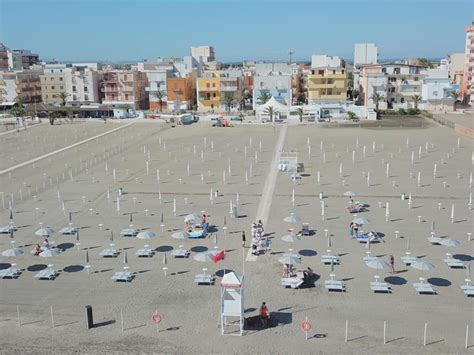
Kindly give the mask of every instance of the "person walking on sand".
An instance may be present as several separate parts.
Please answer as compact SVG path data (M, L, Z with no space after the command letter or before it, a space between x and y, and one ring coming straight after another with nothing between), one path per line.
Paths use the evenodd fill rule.
M242 231L242 247L245 248L246 239L245 232L246 231Z
M260 317L262 322L262 326L265 327L267 327L268 326L269 314L267 306L266 307L266 302L262 302L262 304L260 308Z
M394 259L393 255L389 255L389 262L391 269L390 273L395 274L393 273L397 273L396 272L394 268Z

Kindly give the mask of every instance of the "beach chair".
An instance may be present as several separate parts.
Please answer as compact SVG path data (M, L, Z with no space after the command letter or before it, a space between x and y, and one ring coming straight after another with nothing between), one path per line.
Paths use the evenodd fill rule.
M114 248L108 248L103 250L102 250L100 254L99 255L105 258L117 257L120 254L118 250Z
M176 249L172 251L171 254L173 256L176 258L188 258L190 254L190 252L188 250L184 249Z
M339 280L331 279L325 281L325 288L329 291L334 291L345 292L346 290L344 282Z
M321 258L321 262L326 265L333 263L333 264L338 265L340 264L340 260L338 256L334 255L322 255Z
M214 276L206 274L199 274L195 276L194 282L198 285L214 285L215 278L214 277Z
M420 294L431 294L433 295L437 294L436 290L434 289L433 288L430 283L424 282L420 282L418 283L414 283L413 286L419 295Z
M35 275L33 277L39 280L53 280L58 276L58 272L52 269L48 269L50 268L42 270Z
M285 288L289 287L293 289L296 289L300 287L304 282L304 280L298 277L282 277L281 279L281 283Z
M451 268L465 268L465 265L462 260L450 257L447 257L443 259L446 264Z
M310 236L310 234L309 223L303 223L302 226L302 235L305 236Z
M417 261L418 261L418 259L417 257L409 256L405 256L400 258L402 262L403 263L408 266L409 266L413 263Z
M0 270L0 279L14 279L18 278L21 273L20 269L17 268L13 266L10 267L6 269Z
M374 281L376 282L371 282L370 285L371 290L376 293L390 293L392 292L391 287L387 282L382 282Z
M122 230L121 229L120 235L124 237L136 237L140 230L131 228L127 228Z
M136 256L141 257L152 257L155 253L152 249L146 248L142 248L144 249L138 249L135 253Z
M121 272L117 272L110 278L113 280L117 282L131 282L134 276L132 272L124 271L119 271Z
M474 285L471 285L470 282L472 280L468 279L465 279L466 283L465 285L461 285L460 287L464 294L468 297L474 297Z

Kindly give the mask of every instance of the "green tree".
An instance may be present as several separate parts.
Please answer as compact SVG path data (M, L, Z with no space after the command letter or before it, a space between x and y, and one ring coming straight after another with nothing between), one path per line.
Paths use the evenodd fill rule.
M278 111L273 108L275 107L271 106L270 106L265 109L264 113L270 116L271 123L272 121L273 123L273 118L276 113L278 113Z
M21 117L25 115L25 109L24 109L21 107L15 107L10 110L10 114L12 114L15 118Z
M418 110L418 104L422 101L422 97L419 95L414 95L413 94L412 99L414 106L415 110Z
M432 66L432 65L431 61L426 58L418 58L418 61L419 65L420 65L427 68L431 68Z
M299 92L297 98L298 103L302 104L306 103L306 96L305 92Z
M48 112L48 116L50 124L50 125L54 125L54 124L56 117L56 112L54 111L50 111Z
M67 105L66 104L67 97L71 96L65 92L62 92L58 94L54 97L61 99L61 105L63 106Z
M296 113L298 114L300 122L301 124L303 121L304 109L302 107L298 107L300 108L297 108Z
M354 89L352 92L352 96L353 100L357 102L360 94L360 91L358 89Z
M384 100L384 96L383 95L376 92L375 91L371 97L375 105L376 111L380 110L379 109L379 106L380 102Z
M358 118L357 114L351 111L348 111L347 114L348 115L350 120L353 120Z
M223 98L222 97L222 102L224 103L226 107L226 111L228 111L229 113L232 103L234 103L235 99L234 98L234 93L230 92L225 92Z
M151 93L152 97L156 98L160 107L160 112L162 112L163 103L163 99L165 96L165 95L164 91L160 90L156 90L158 91L154 91Z
M460 91L458 90L452 90L447 93L447 97L449 97L453 99L453 110L456 111L457 107L457 102L459 99L461 95Z
M260 97L259 95L258 100L262 103L260 104L265 104L267 102L271 99L271 95L269 93L265 92L261 92Z

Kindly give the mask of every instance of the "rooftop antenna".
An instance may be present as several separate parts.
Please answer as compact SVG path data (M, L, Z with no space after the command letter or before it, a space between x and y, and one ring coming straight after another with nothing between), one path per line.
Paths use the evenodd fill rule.
M289 53L289 64L293 63L292 62L292 56L294 53L294 51L293 50L289 50L288 55Z

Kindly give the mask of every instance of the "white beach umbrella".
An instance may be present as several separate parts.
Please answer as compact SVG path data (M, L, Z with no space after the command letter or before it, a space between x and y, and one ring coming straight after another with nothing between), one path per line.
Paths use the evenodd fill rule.
M217 252L215 251L210 251L198 253L195 255L194 256L194 260L201 262L213 262L214 260L214 256L215 256Z
M381 259L377 258L369 261L366 261L366 265L371 268L378 269L386 269L390 268L390 265L385 261Z
M366 218L362 217L354 218L352 222L357 224L358 225L365 225L371 223L369 222L371 221Z
M178 231L180 232L176 232L171 235L172 238L177 239L186 239L190 236L189 235L188 233L183 231Z
M61 254L61 252L59 249L55 248L51 248L43 251L38 255L41 257L55 257Z
M444 246L451 247L456 247L460 245L461 244L459 240L456 240L447 238L443 238L439 241L439 245L440 244Z
M8 249L2 252L2 256L9 257L13 257L20 256L24 254L23 250L22 250L19 248L10 248L12 249Z
M185 224L186 223L198 223L200 220L200 216L194 213L193 213L184 217Z
M300 222L301 220L301 218L297 216L296 216L292 213L291 212L290 216L285 217L283 220L285 222L289 223L293 223Z
M281 263L284 264L292 265L301 263L300 257L298 255L294 254L286 254L282 256L277 260Z
M420 260L412 263L410 266L416 269L424 271L430 271L435 269L435 266L430 262L422 260Z
M141 231L143 232L139 232L136 237L139 239L150 239L156 237L156 233L155 233L151 231Z
M49 236L53 234L54 232L54 230L52 228L48 227L44 228L42 228L38 229L35 233L35 235L42 236Z
M284 241L293 243L299 241L300 239L300 238L294 235L286 235L281 238Z

